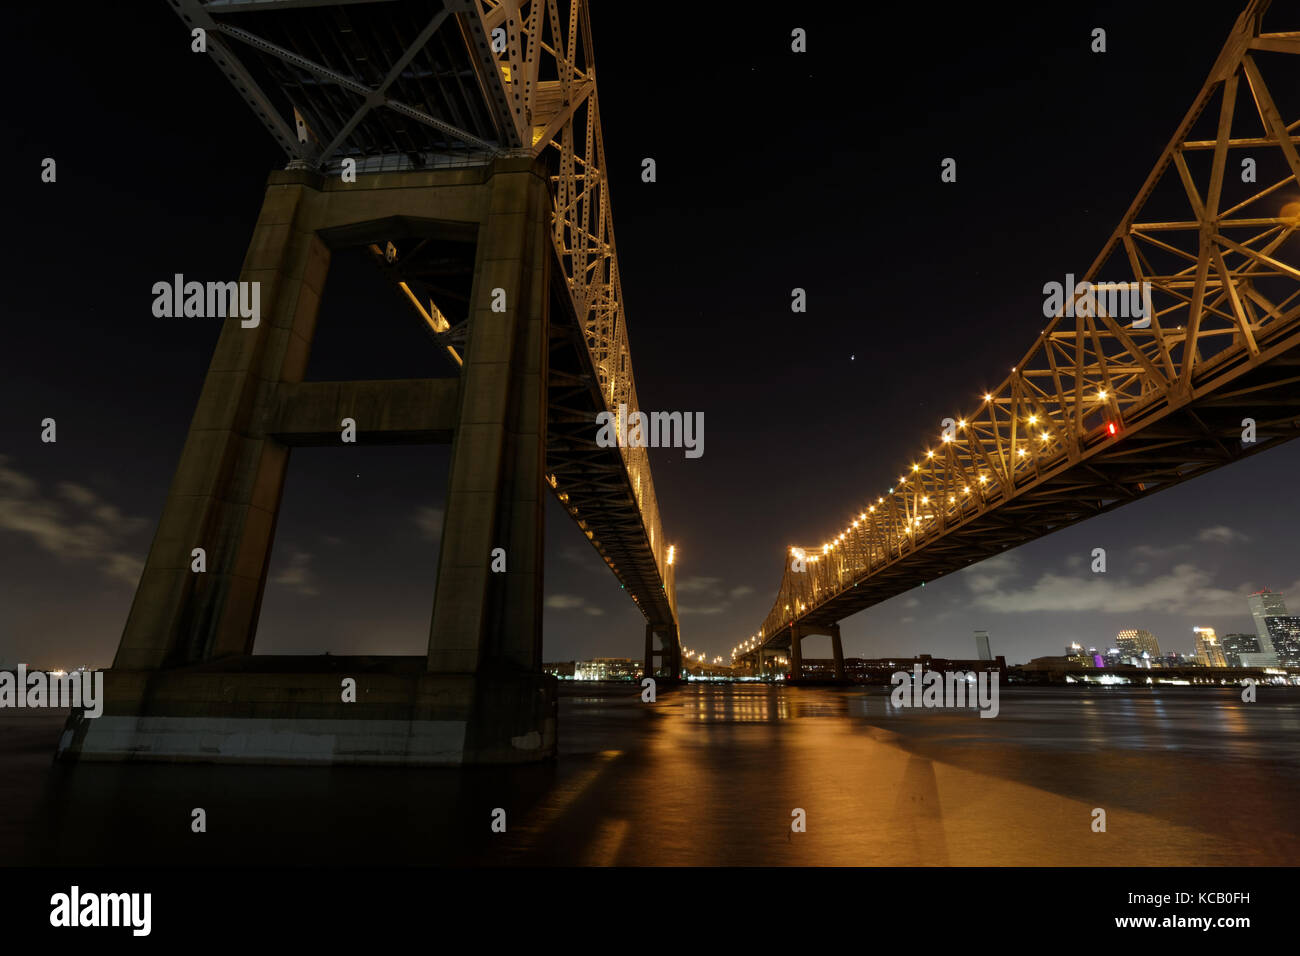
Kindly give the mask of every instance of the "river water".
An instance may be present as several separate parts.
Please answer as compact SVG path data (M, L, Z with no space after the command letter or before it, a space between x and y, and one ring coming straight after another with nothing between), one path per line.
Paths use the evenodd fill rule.
M657 865L1143 865L1294 864L1300 857L1300 689L1263 687L1252 704L1230 688L1002 688L999 716L984 720L971 710L893 710L887 706L888 688L691 684L644 703L632 684L567 684L562 687L559 758L545 765L472 769L306 768L138 764L53 765L49 759L63 722L58 713L0 711L0 858L27 863L372 863ZM207 833L191 833L192 809L206 810ZM491 830L496 810L505 810L506 832ZM1105 812L1105 832L1095 830L1098 809Z

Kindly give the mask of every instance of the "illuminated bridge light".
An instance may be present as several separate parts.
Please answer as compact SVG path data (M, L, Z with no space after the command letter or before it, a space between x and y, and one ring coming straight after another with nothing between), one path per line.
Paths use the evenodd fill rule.
M994 471L976 475L976 484L970 485L969 470L962 472L961 496L973 498L972 489L980 488L980 500L972 503L972 516L1001 508L1009 520L1018 510L1042 512L1044 529L1056 526L1055 521L1078 518L1076 499L1107 499L1109 479L1088 460L1114 461L1118 451L1151 470L1136 490L1160 486L1157 474L1172 479L1187 477L1182 461L1195 460L1198 451L1172 453L1149 444L1131 448L1105 440L1122 432L1127 403L1137 396L1143 399L1141 423L1144 427L1178 411L1178 400L1162 404L1151 399L1174 398L1199 363L1205 388L1189 397L1192 407L1211 408L1216 404L1210 393L1223 384L1227 396L1232 379L1218 370L1249 367L1262 372L1277 356L1255 346L1263 342L1280 342L1300 331L1300 310L1270 309L1267 304L1246 319L1222 305L1222 297L1231 297L1235 305L1242 292L1251 293L1261 257L1260 248L1279 249L1269 237L1300 220L1300 200L1292 196L1282 210L1265 212L1281 218L1228 220L1235 230L1249 226L1255 233L1227 241L1237 255L1217 262L1214 277L1199 283L1206 295L1179 295L1188 320L1177 325L1176 345L1160 344L1166 365L1173 365L1172 348L1181 348L1182 383L1172 381L1158 370L1153 356L1107 320L1107 327L1091 329L1089 336L1072 332L1060 314L1041 330L1039 339L1025 356L1026 373L1013 364L997 395L986 390L974 420L960 419L958 427L972 429L971 441L954 444L957 415L943 421L939 448L920 449L930 471L926 479L919 479L920 462L910 463L892 488L890 513L871 523L871 537L853 538L861 520L851 522L850 542L868 553L854 558L866 565L848 575L843 547L834 564L839 576L824 572L798 578L788 567L768 620L775 631L800 618L844 618L916 585L926 586L918 572L931 576L982 560L991 550L979 537L980 528L966 524L965 502L954 492L957 471L987 463ZM1195 113L1217 96L1225 109L1230 108L1217 87L1246 70L1245 85L1261 88L1255 107L1264 121L1265 137L1253 139L1253 145L1278 144L1293 159L1289 134L1300 125L1275 115L1265 118L1264 86L1249 59L1250 39L1261 39L1259 23L1240 20L1246 41L1234 36L1222 53L1211 79L1202 88ZM1221 224L1212 207L1185 169L1179 169L1190 201L1192 222L1166 221L1165 248L1195 263L1197 248L1205 256L1207 230L1218 241ZM1167 219L1162 209L1155 218L1140 215L1156 182L1178 182L1167 173L1185 150L1215 147L1214 141L1188 141L1188 128L1181 128L1160 159L1151 178L1096 261L1102 262L1127 243L1145 218ZM1233 178L1222 140L1233 132L1223 130L1211 160L1212 179ZM1043 477L1073 490L1069 496L1045 494L1024 479L1041 471ZM941 474L932 461L947 443L963 453L963 459ZM808 596L811 606L792 596L798 615L782 614L776 601L793 592ZM1282 260L1269 260L1293 278L1300 278L1293 247ZM1232 214L1285 185L1286 181L1254 190L1257 195L1233 206ZM935 505L945 502L951 507L923 513L929 502L926 484L939 489ZM1261 47L1286 46L1298 33L1273 34ZM1174 441L1192 447L1202 439L1180 431ZM1113 406L1108 383L1117 370L1116 386L1120 391ZM1054 395L1039 385L1053 375L1058 392ZM1190 267L1177 280L1183 288L1192 283ZM1278 403L1280 417L1293 418L1284 401ZM1053 421L1061 428L1061 448L1049 447L1057 444ZM1160 312L1144 310L1150 325ZM1071 378L1068 387L1059 376L1063 368ZM914 494L905 481L918 476ZM1094 399L1086 399L1089 379ZM986 498L982 492L991 483L995 485ZM1258 344L1248 348L1254 330ZM1290 373L1275 366L1271 371L1283 375ZM1043 408L1042 416L1033 411L1035 404ZM1251 3L1256 13L1265 3ZM999 410L983 407L1000 402ZM875 504L866 512L874 518ZM969 393L966 402L982 393ZM1116 419L1105 418L1113 410ZM848 595L849 586L859 589Z

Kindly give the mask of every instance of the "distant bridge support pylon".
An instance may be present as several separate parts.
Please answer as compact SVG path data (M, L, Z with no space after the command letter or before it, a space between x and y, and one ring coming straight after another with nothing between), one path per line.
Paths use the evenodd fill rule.
M681 647L677 625L673 623L659 625L647 622L645 634L645 675L654 678L661 669L668 679L679 679L682 673ZM660 648L655 650L655 636L659 637ZM656 666L656 658L661 660Z

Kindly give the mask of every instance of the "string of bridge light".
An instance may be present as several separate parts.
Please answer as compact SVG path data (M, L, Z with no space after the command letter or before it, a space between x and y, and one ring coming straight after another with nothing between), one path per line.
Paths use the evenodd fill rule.
M789 547L789 554L815 564L823 556L828 555L876 511L876 505L884 505L884 496L879 496L875 505L871 505L834 538L822 545L822 555L807 555L804 549L793 546ZM904 522L907 534L913 534L923 521L933 519L935 514L917 515L905 517ZM1053 433L1044 429L1038 434L1038 440L1045 444L1051 440ZM1037 426L1040 416L1036 413L1031 413L1024 420L1028 426ZM1099 389L1096 394L1098 403L1105 403L1109 397L1108 389ZM1118 431L1115 421L1107 421L1104 426L1107 433L1112 436ZM1030 452L1023 445L1015 449L1017 458L1027 458ZM945 432L939 436L942 443L952 443L954 436ZM966 430L968 423L964 418L956 421L957 430ZM982 486L989 482L988 474L980 474L976 482ZM920 505L930 505L930 495L923 495L920 499ZM899 475L897 486L906 485L908 475ZM985 393L983 397L986 405L994 401L993 394ZM912 473L919 473L922 464L914 462L911 466ZM948 494L948 504L956 504L958 497L954 494ZM935 458L935 451L929 448L925 454L927 460ZM972 492L971 485L963 485L962 494L968 495ZM895 488L890 487L887 493L895 495Z
M878 505L884 506L884 496L878 496L876 504L871 505L834 538L823 544L821 554L807 554L805 549L791 545L787 551L794 558L815 564L830 553L875 513ZM761 629L757 634L745 640L732 649L733 658L753 651L764 639ZM907 516L903 521L905 532L913 536L923 521L933 519L935 514ZM1099 403L1106 403L1111 395L1107 389L1098 389L1095 400ZM1104 426L1106 433L1112 437L1119 431L1115 421L1107 421ZM1038 413L1032 413L1023 420L1031 427L1037 425L1039 418ZM1051 441L1052 433L1044 428L1039 435L1039 441L1045 443ZM1027 458L1029 453L1025 446L1016 448L1017 458ZM990 477L986 474L979 474L976 482L982 486L987 485ZM945 432L940 435L940 440L945 443L953 442L954 436ZM968 424L964 418L956 421L957 430L965 430ZM984 393L983 400L986 405L994 401L992 393ZM930 495L922 495L920 502L922 506L930 504ZM948 494L948 505L957 504L956 494ZM965 484L961 493L968 496L972 490L970 484ZM802 613L808 608L804 602L798 602L798 613ZM899 476L898 486L906 485L907 474ZM920 472L921 463L912 463L912 473ZM933 459L935 454L932 448L926 451L926 459ZM887 489L890 495L895 494L895 487ZM784 610L789 613L791 605L785 605Z

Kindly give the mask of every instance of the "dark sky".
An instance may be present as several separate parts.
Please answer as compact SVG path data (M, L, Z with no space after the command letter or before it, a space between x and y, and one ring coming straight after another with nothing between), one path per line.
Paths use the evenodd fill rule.
M677 545L683 641L717 655L757 628L776 595L786 545L822 541L893 480L948 416L972 410L1042 329L1042 283L1086 270L1196 95L1239 9L1238 3L974 4L831 4L780 11L692 3L689 15L605 0L592 0L599 88L633 358L642 407L705 413L705 456L652 453L666 535ZM151 285L178 272L201 279L236 278L268 174L284 157L210 61L189 52L189 34L162 1L113 7L34 4L9 11L8 146L0 395L0 664L103 665L110 663L219 330L215 320L153 318ZM970 656L977 627L1012 661L1055 652L1071 640L1108 647L1121 627L1150 628L1166 648L1190 650L1192 625L1251 631L1244 595L1268 585L1300 605L1295 493L1300 447L1286 446L904 594L844 622L846 653L870 656L922 652ZM257 652L422 653L427 641L448 449L351 447L294 451L259 634ZM451 371L367 264L338 256L333 265L308 378L418 377ZM558 505L548 512L546 659L640 654L642 617ZM1275 3L1269 29L1300 29L1295 4ZM1108 549L1108 575L1089 573L1092 548ZM958 183L940 183L939 162L958 158ZM791 288L807 289L807 315L790 313ZM40 443L42 418L58 420L58 444ZM43 157L58 160L58 183L39 182ZM809 53L790 52L792 28L807 30ZM1108 53L1090 53L1090 32L1107 29ZM658 182L641 182L642 158L656 159ZM806 655L825 655L824 639L813 638Z

